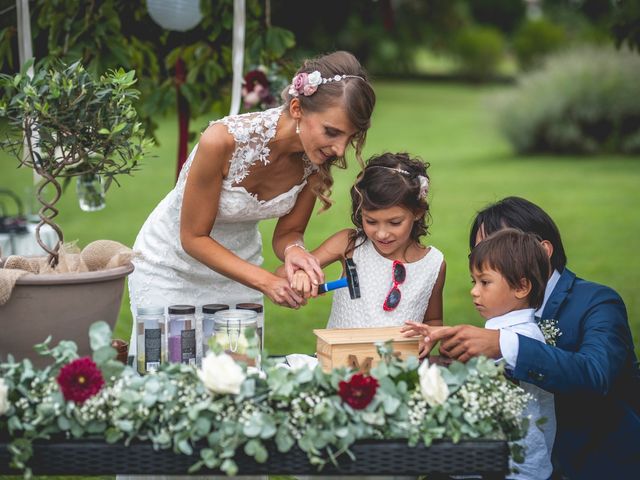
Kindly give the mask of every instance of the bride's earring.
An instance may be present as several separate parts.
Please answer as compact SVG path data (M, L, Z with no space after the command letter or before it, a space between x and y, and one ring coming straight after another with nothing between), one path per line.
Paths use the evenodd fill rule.
M299 135L300 133L299 120L296 120L296 126L295 133Z

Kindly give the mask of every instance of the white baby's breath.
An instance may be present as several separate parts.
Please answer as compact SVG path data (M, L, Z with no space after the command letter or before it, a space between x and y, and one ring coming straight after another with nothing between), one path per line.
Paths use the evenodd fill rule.
M0 416L8 412L10 406L8 396L8 386L3 378L0 378Z

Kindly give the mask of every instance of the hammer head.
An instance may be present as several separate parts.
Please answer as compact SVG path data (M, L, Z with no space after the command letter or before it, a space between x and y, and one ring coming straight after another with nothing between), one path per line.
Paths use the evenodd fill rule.
M347 258L345 261L347 283L351 300L352 299L356 299L361 297L358 277L355 263L352 258Z

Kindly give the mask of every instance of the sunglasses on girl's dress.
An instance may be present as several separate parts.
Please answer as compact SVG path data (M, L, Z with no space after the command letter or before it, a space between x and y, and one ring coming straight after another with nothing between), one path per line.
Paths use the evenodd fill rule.
M392 266L393 284L384 302L383 307L384 311L392 311L397 307L401 299L401 293L398 286L404 282L406 278L406 270L404 264L396 259Z

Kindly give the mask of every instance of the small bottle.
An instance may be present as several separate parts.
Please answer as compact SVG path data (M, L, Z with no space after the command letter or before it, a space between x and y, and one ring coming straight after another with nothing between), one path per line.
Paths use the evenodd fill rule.
M209 350L209 339L214 335L214 330L215 314L220 311L229 310L229 305L225 304L208 304L202 306L202 357L206 356L206 355Z
M241 310L248 310L256 312L257 317L257 333L260 340L260 345L263 346L264 344L264 308L262 304L256 303L240 303L236 305L236 309Z
M196 365L196 329L195 306L191 305L173 305L168 307L168 361L174 363L182 363L190 365Z
M166 362L165 341L165 316L164 307L160 306L138 307L136 316L137 332L136 342L137 352L137 369L140 374L145 374L151 371L157 370L161 363Z

